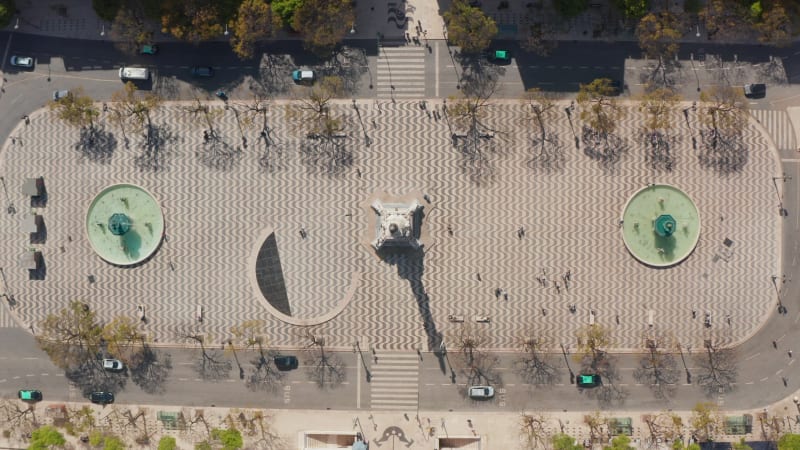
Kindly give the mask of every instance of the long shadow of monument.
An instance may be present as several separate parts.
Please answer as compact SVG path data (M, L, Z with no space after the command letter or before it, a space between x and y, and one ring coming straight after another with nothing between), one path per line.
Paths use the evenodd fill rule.
M423 321L423 325L427 338L428 351L437 349L442 340L441 332L438 331L430 310L430 300L422 280L424 272L424 252L421 248L420 250L392 248L394 249L383 250L378 253L381 258L386 262L397 267L398 275L408 282L416 301L419 314Z

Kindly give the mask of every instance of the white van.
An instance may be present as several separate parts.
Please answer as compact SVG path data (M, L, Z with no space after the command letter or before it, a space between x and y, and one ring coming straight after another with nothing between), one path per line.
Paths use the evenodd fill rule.
M119 76L121 80L148 80L150 76L149 69L145 68L131 67L121 67L119 70Z

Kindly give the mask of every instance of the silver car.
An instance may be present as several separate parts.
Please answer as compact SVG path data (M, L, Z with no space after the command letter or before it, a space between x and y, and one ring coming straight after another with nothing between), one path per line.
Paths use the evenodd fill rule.
M70 91L68 90L57 90L53 92L52 99L55 101L68 96Z
M469 388L468 393L469 397L473 399L488 399L493 398L494 394L494 388L490 386L473 386Z
M103 369L109 371L119 371L123 370L124 366L122 362L116 359L103 359Z
M12 66L28 68L32 68L34 64L34 60L33 57L21 56L15 56L10 57L10 62Z

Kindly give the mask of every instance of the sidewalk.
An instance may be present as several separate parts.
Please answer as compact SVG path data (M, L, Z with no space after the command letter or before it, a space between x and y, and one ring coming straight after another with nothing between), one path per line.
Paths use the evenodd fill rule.
M138 411L145 414L151 436L150 448L154 447L162 435L176 437L180 449L194 448L194 444L206 438L203 425L190 426L200 417L211 428L228 428L230 423L242 432L246 449L260 440L280 441L284 449L323 448L350 448L358 432L375 448L389 444L386 448L439 449L448 444L441 439L451 439L448 446L475 449L519 449L524 437L520 434L521 412L498 412L480 411L468 412L414 411L406 412L285 410L255 410L213 407L203 408L187 408L179 406L114 404L104 407L93 405L97 426L120 436L135 449L133 438L140 435L136 420L130 421L125 413L129 411L138 418ZM547 436L563 432L582 442L590 439L590 429L585 422L586 415L598 415L604 423L597 430L600 436L592 448L598 449L609 440L608 420L614 418L621 424L630 418L631 444L637 448L670 448L650 433L641 411L617 412L613 416L596 411L570 412L525 411L525 413L543 419L542 434ZM716 442L734 442L743 437L750 442L768 439L779 434L774 431L779 428L782 433L800 433L800 406L788 399L761 410L727 411L720 409L722 417L752 415L752 431L746 434L726 435L719 429L713 433ZM53 407L48 411L48 406L64 405L72 411L84 407L86 403L41 402L35 406L41 424L53 424ZM168 430L158 419L159 412L181 414L184 431ZM27 431L17 426L11 437L0 437L0 445L4 448L24 448L28 442L19 437ZM653 411L649 414L668 413L678 415L684 427L679 431L687 442L691 435L691 411ZM85 431L69 436L61 429L68 441L79 446L78 439ZM261 429L259 422L262 416L265 427Z

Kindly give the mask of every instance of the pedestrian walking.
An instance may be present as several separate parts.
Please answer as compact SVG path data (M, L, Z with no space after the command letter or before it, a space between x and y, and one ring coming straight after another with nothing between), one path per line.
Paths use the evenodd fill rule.
M691 312L693 320L695 317L696 319L696 310L695 311L693 308Z
M565 276L568 281L571 281L571 271L572 270L568 269Z
M777 348L777 341L773 340L772 343L773 346L776 350Z
M792 350L788 350L788 355L791 359L793 356Z
M301 226L300 233L302 239L306 239L307 235L307 233L303 226L302 228Z
M559 295L560 293L560 286L557 280L554 285L556 290Z
M501 295L502 291L502 289L498 287L499 288L496 288L495 292L495 296L498 297Z
M482 279L480 273L476 273L477 282L478 280L479 282L483 280Z
M362 177L362 173L360 169L358 168L357 167L356 171L358 178L361 178Z
M453 231L452 226L448 224L447 229L449 235L452 236L453 236Z

